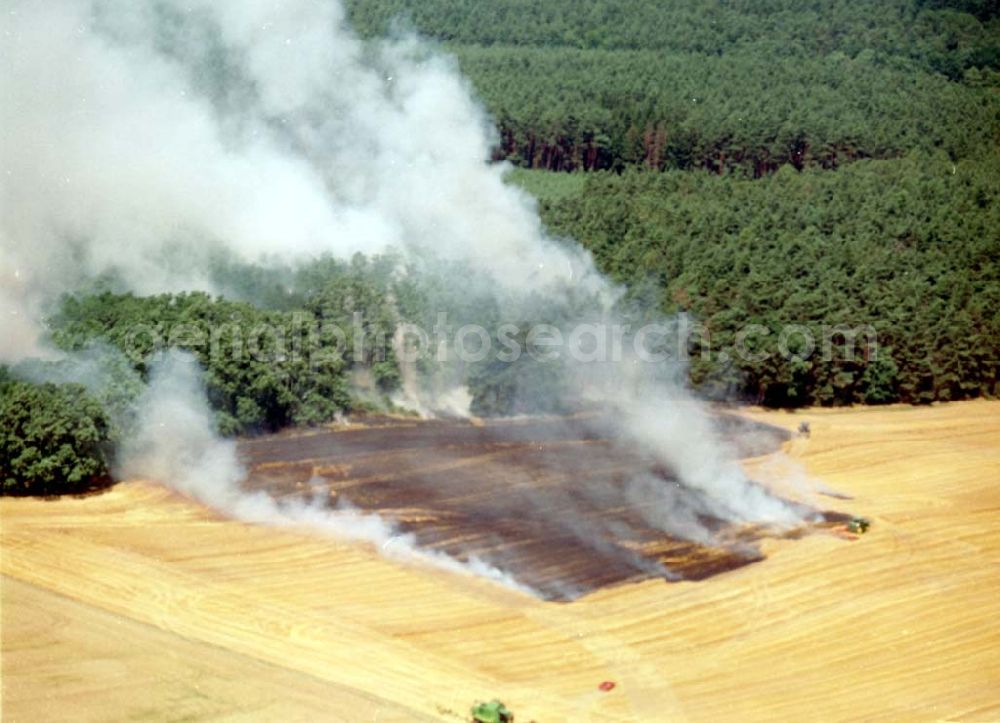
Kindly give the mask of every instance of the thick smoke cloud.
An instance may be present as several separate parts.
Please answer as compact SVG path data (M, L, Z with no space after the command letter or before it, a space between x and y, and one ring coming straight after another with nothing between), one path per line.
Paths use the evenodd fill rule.
M344 27L341 7L334 1L150 2L68 0L57 3L14 2L4 17L2 96L2 245L3 291L0 306L12 343L3 349L7 359L30 352L42 306L55 293L103 272L115 271L138 293L210 287L205 271L207 254L221 248L251 262L266 256L293 259L328 252L342 255L396 248L431 249L442 258L466 258L489 267L502 284L525 289L555 279L577 279L591 272L589 262L581 252L568 253L545 240L527 197L503 185L501 168L485 165L493 132L452 63L407 40L368 49Z
M378 515L366 514L343 502L331 509L318 485L311 498L277 500L262 491L251 493L242 489L240 483L245 477L245 471L239 459L235 442L217 438L213 430L212 414L206 402L200 370L192 356L181 353L168 353L154 363L148 386L138 401L133 433L119 451L119 464L115 475L124 478L149 478L168 482L174 489L232 517L251 523L309 529L319 533L370 544L391 558L460 573L484 577L529 594L536 594L505 573L474 557L459 560L443 554L419 549L413 535L400 532Z
M212 288L206 263L213 252L247 261L307 259L321 253L375 253L394 247L413 259L425 256L466 263L480 272L493 294L521 314L528 303L564 305L565 289L593 297L608 310L620 291L599 277L584 250L546 238L530 197L503 183L504 166L487 163L494 131L452 61L405 37L375 46L363 43L346 27L343 10L335 0L161 0L66 0L50 4L14 0L5 12L1 75L0 306L5 360L43 352L38 340L45 308L59 293L107 273L138 293ZM635 480L631 494L663 500L662 529L693 539L707 538L698 515L709 513L727 521L785 525L799 522L800 512L750 483L719 441L705 412L677 382L681 370L652 371L629 357L618 364L568 367L563 375L578 398L617 411L627 440L672 469L703 500L704 508L669 512L671 493L652 480ZM121 475L155 477L243 520L307 522L383 543L392 536L383 521L304 502L297 508L239 491L241 472L232 443L215 438L191 365L174 360L154 375L135 434L122 451ZM468 406L460 388L447 386L448 404L452 411ZM412 550L412 541L394 538L393 547Z

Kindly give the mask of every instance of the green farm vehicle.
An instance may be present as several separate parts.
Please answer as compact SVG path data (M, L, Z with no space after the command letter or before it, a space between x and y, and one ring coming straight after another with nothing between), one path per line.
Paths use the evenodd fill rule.
M487 703L479 703L471 709L472 719L475 723L512 723L514 719L513 715L506 707L503 703L498 700L493 700Z
M863 517L854 517L847 524L847 531L854 534L863 534L868 531L870 525L870 521Z

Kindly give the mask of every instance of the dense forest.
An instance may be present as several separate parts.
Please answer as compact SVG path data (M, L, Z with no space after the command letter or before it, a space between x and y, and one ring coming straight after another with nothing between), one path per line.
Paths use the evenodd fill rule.
M525 167L558 170L620 169L630 165L674 169L736 170L756 176L775 171L782 165L835 167L858 158L892 158L913 150L945 150L954 161L995 151L1000 100L1000 9L992 0L891 0L887 2L767 0L757 2L625 0L548 0L542 3L525 0L353 0L348 3L352 23L369 36L395 29L413 29L442 43L457 59L500 128L496 156Z
M590 174L582 185L566 175L524 171L517 179L541 198L542 215L552 230L579 239L611 277L635 289L652 288L651 301L667 312L689 312L710 334L712 354L700 354L702 339L692 339L692 381L706 392L779 406L949 400L997 394L1000 387L1000 163L951 162L944 158L857 162L837 171L785 169L757 180L699 172ZM785 325L804 325L817 342L827 337L823 327L873 328L879 352L873 357L860 342L854 360L840 352L845 340L834 335L832 358L823 361L820 350L801 361L778 352L779 330ZM735 333L750 324L761 324L771 332L754 339L769 358L760 362L742 361L731 356ZM568 189L558 189L562 178L572 181Z
M217 427L224 434L244 434L331 421L338 413L364 407L366 391L372 403L385 407L390 403L383 396L397 388L399 372L391 342L396 323L408 306L407 282L392 278L397 259L389 255L368 259L358 255L348 262L326 257L296 269L230 264L220 265L216 275L234 297L254 297L255 304L197 292L140 297L112 291L66 296L49 323L54 344L67 352L83 352L97 344L108 345L122 355L143 380L160 352L173 348L191 352L204 369L209 405L215 410ZM364 368L371 389L363 390L349 375ZM361 324L359 335L353 331L355 313Z
M0 477L5 495L83 491L107 481L115 462L113 449L128 433L142 391L159 356L172 349L191 353L203 369L206 391L219 433L230 435L272 431L291 425L309 426L331 421L344 412L369 408L392 409L388 394L399 386L399 368L393 356L392 334L399 317L415 299L405 282L391 279L399 260L391 255L369 259L358 256L347 262L325 257L297 269L248 265L220 260L214 270L215 279L234 299L253 297L256 304L197 292L138 297L119 288L115 279L102 279L95 288L64 296L49 322L51 344L71 355L61 361L28 360L0 372ZM334 329L348 329L340 342L332 337ZM355 313L361 324L359 334L352 333Z
M454 57L497 127L493 159L514 164L510 179L538 198L540 213L552 234L576 239L591 251L599 268L626 288L621 314L682 316L699 329L689 341L691 383L706 396L783 406L942 401L1000 394L1000 4L995 0L708 0L448 0L347 0L348 19L367 39L415 31ZM49 320L51 342L73 355L62 362L31 361L0 369L0 481L5 495L85 491L110 481L116 442L127 432L137 399L161 351L182 348L199 360L218 431L233 436L324 423L347 411L393 408L404 372L390 342L397 327L408 320L429 327L441 310L460 322L529 324L580 318L580 309L546 309L546 318L500 319L495 304L447 281L472 272L388 256L347 260L321 258L297 268L247 265L220 257L210 273L222 297L195 292L139 298L113 277L64 296ZM474 413L495 414L566 410L558 367L528 360L509 365L492 359L456 371L469 383ZM781 331L791 325L806 331L830 353L781 353ZM748 325L759 330L750 343L760 360L729 353ZM295 353L300 343L338 351L319 357ZM423 360L416 369L427 378L450 372ZM362 333L335 340L332 328L349 329L362 318ZM72 368L82 357L91 365L84 376Z
M79 384L36 384L11 378L7 370L0 368L0 490L4 494L27 494L40 495L89 491L110 482L109 458L112 442L108 417L101 404Z

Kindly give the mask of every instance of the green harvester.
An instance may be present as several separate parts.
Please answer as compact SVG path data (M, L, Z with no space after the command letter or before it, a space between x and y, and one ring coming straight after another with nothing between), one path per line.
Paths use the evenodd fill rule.
M471 709L472 719L476 723L512 723L514 719L513 715L501 701L495 699L487 703L479 703Z
M867 519L862 517L854 517L847 524L847 531L854 534L863 534L868 531L871 522Z

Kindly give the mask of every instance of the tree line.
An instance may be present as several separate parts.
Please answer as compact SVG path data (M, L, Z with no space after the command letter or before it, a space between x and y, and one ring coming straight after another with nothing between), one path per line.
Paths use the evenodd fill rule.
M1000 79L1000 20L994 3L983 0L897 0L875 4L858 0L804 3L787 0L752 2L561 0L543 3L525 1L359 0L348 4L351 21L366 35L376 36L401 23L443 43L472 82L500 129L494 156L524 167L564 171L642 167L735 171L760 177L785 165L835 167L856 159L897 157L911 150L946 150L954 160L974 157L996 143Z
M953 160L977 157L995 148L1000 112L1000 94L985 88L971 88L934 74L896 67L863 54L853 59L841 53L819 58L774 58L757 55L692 56L663 55L652 51L582 51L573 48L463 48L458 55L498 124L499 134L494 156L523 167L562 171L609 169L618 171L633 166L655 169L700 169L759 177L786 165L834 168L861 158L895 158L913 150L946 152Z
M886 0L878 4L857 0L674 0L668 3L653 0L496 0L347 0L349 22L363 35L377 38L395 29L414 29L451 47L466 45L530 47L565 47L586 50L639 50L719 56L743 49L778 55L812 57L841 52L853 57L864 50L909 60L917 66L958 79L968 67L1000 69L1000 41L996 30L1000 7L994 0Z
M387 256L367 258L359 255L346 262L326 256L296 269L229 263L216 268L216 275L234 296L256 297L256 304L195 291L142 297L108 290L87 294L67 295L49 322L53 343L65 352L80 353L97 343L111 346L125 357L144 381L159 353L172 348L192 353L204 370L207 396L220 432L227 435L274 431L287 426L306 426L331 421L337 414L366 406L353 373L364 369L373 403L388 405L384 395L398 388L399 372L390 340L409 297L405 282L393 274L397 259Z
M922 403L995 395L1000 391L1000 223L1000 159L953 162L941 155L854 163L835 172L786 166L769 178L751 179L700 172L592 173L569 193L559 193L555 174L523 171L516 180L540 195L542 216L552 232L574 237L591 250L601 269L668 314L685 312L708 329L713 353L703 359L698 338L692 340L691 380L706 393L778 406L903 402ZM834 339L833 357L824 360L818 352L801 359L783 354L778 345L783 327L803 325L815 340L824 338L824 327L871 328L877 333L877 356L862 349L849 359L843 338ZM730 354L738 333L752 323L769 330L750 339L764 360L744 361Z
M109 461L113 444L109 418L100 403L80 384L33 383L12 378L8 370L0 366L0 493L7 495L83 493L110 483Z
M103 279L90 289L64 296L48 323L51 343L69 355L60 362L29 360L9 368L0 367L0 478L3 494L51 494L84 491L110 482L116 445L130 432L137 401L160 353L173 349L190 352L203 368L208 402L214 412L217 430L223 435L250 434L332 421L341 413L374 407L392 408L387 395L397 388L400 375L391 344L377 346L375 338L391 340L399 314L413 298L402 281L393 278L399 260L389 256L369 258L358 256L348 262L326 257L298 268L266 267L219 260L214 270L215 281L236 299L195 292L139 297L116 288L115 279ZM334 349L333 328L350 329L356 317L362 326L359 334L347 333L337 353L312 355L313 348ZM366 347L355 353L357 339L365 340ZM364 370L368 388L355 374ZM257 305L237 298L256 297Z

